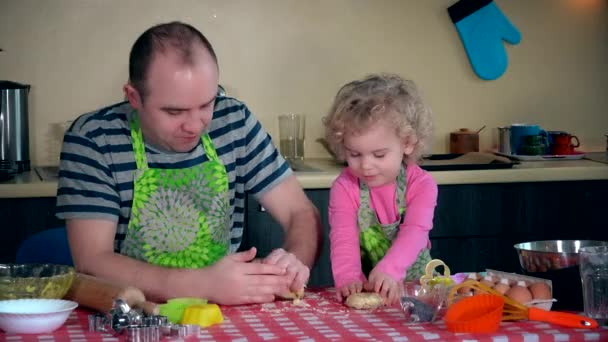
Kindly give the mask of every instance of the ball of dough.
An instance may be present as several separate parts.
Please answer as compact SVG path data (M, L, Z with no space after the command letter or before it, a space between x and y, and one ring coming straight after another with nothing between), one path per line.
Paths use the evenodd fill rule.
M284 299L291 299L295 300L298 299L302 299L304 296L304 288L301 289L295 292L291 292L282 294L279 296Z
M381 296L374 292L362 292L360 293L355 293L350 295L346 300L345 304L351 308L360 309L374 309L379 307L383 305L383 300Z

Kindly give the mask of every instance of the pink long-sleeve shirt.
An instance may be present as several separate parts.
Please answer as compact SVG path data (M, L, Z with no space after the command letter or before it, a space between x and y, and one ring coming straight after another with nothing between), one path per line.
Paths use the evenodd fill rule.
M429 232L431 230L438 192L436 183L428 173L415 164L408 164L406 175L406 210L404 220L395 239L385 255L377 265L378 269L398 281L403 279L407 270L415 261L419 253L423 248L430 247ZM357 223L357 214L360 204L360 197L359 180L350 172L349 168L345 168L332 185L330 192L329 212L330 236L330 255L335 286L338 288L355 281L365 282L366 278L362 270L359 240L359 229ZM379 187L370 188L370 206L376 213L380 223L385 224L394 222L400 218L396 200L396 181Z

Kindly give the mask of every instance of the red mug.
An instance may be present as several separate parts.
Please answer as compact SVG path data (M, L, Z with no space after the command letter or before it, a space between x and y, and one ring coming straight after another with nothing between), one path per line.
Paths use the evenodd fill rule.
M554 155L566 155L575 153L574 148L579 147L580 143L578 137L574 135L570 135L568 132L549 132L551 139L551 153ZM574 139L575 143L572 143Z

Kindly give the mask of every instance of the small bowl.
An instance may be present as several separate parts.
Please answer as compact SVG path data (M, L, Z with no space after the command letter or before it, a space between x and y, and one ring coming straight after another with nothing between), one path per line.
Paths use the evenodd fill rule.
M547 240L545 241L537 241L515 244L514 247L517 250L521 267L527 272L546 272L550 270L558 270L579 265L578 256L578 251L581 247L592 246L608 246L608 241L580 240Z
M29 334L50 333L62 326L65 323L71 312L79 305L75 302L66 300L54 299L15 299L13 300L4 300L0 301L0 328L7 333L18 333Z
M505 302L503 298L497 295L489 294L479 294L462 299L448 307L444 320L446 324L447 328L450 332L485 333L491 333L498 330L502 317L503 308Z
M65 265L43 264L0 264L0 300L9 299L43 298L48 299L60 299L66 294L72 283L75 272L73 267Z

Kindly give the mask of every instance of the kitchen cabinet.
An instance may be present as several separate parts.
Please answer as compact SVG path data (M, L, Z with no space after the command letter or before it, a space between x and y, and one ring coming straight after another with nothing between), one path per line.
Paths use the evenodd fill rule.
M431 253L432 257L444 260L453 272L483 271L487 268L521 273L517 254L512 245L521 242L540 240L563 239L608 240L608 223L605 212L606 204L605 196L608 192L608 180L591 181L509 183L458 185L440 185L438 201L434 218L434 226L430 234L432 246ZM281 246L283 241L283 231L267 212L262 211L253 197L249 196L246 203L246 225L243 237L242 249L256 246L261 254L265 255L273 249ZM319 259L311 273L310 286L333 284L329 251L327 210L329 190L306 190L309 197L321 212L324 241Z
M281 227L259 204L252 196L248 196L246 201L245 218L246 225L243 235L243 240L239 250L246 250L252 247L256 247L258 252L258 257L264 257L270 253L273 249L282 247L284 239L284 233ZM329 189L322 189L320 190L306 190L305 192L308 197L319 210L321 218L323 239L318 260L314 267L311 270L310 280L308 285L313 287L333 285L333 279L331 273L331 265L329 255L329 228L327 210L329 203Z
M15 254L21 242L31 235L46 229L63 226L65 223L55 217L55 213L56 197L42 197L38 198L26 198L0 199L0 230L3 236L0 242L0 263L10 263L14 262Z
M520 242L549 239L573 239L608 240L608 221L606 217L606 195L608 191L608 180L578 181L445 185L439 185L439 197L434 219L434 227L430 234L432 246L431 255L445 261L453 272L482 271L488 268L520 273L518 257L513 245ZM30 235L48 228L61 226L65 223L54 216L55 197L0 199L0 228L4 236L0 242L0 263L13 262L18 245ZM284 237L283 231L267 212L263 211L252 195L246 198L245 218L246 222L241 249L257 246L259 255L263 256L282 245ZM329 258L328 222L327 211L329 200L329 189L308 189L306 194L320 211L324 238L318 261L311 271L310 286L332 285L331 266Z

